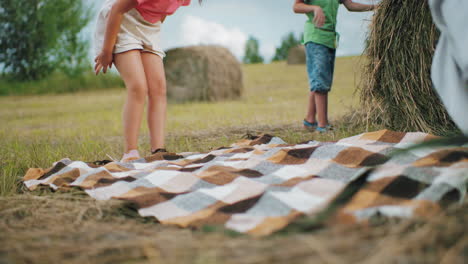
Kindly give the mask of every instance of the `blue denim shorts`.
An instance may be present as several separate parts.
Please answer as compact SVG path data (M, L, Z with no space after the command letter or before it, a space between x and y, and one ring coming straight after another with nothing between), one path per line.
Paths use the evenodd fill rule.
M310 87L310 91L315 92L322 93L326 93L330 92L332 84L334 71L335 59L336 50L323 45L312 42L305 43L307 70L309 81Z

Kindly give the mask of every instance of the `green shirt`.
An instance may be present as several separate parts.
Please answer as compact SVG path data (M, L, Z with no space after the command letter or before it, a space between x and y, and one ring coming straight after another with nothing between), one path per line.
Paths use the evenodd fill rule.
M316 5L321 7L324 13L325 17L325 22L322 28L317 28L313 22L314 17L314 13L310 13L306 14L308 18L305 24L304 33L303 44L311 42L324 45L330 48L337 49L337 39L338 33L336 32L337 16L339 4L343 1L341 0L304 0L305 3L311 5Z

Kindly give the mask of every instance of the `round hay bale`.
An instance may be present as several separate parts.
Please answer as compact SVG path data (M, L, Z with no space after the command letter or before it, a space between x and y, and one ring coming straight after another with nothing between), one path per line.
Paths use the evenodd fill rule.
M289 49L288 53L287 64L291 65L298 64L305 64L306 62L306 58L305 49L304 45L298 45Z
M243 90L243 77L241 65L231 52L226 48L219 46L205 45L207 46L195 46L172 49L166 52L167 55L164 61L167 81L167 93L170 100L182 102L191 101L214 101L236 99L241 97Z
M384 126L391 129L401 131L422 131L435 134L443 134L456 130L453 123L432 86L430 71L435 47L439 34L433 22L427 0L420 1L408 0L383 0L373 19L365 53L368 59L365 66L360 95L366 114L365 122Z

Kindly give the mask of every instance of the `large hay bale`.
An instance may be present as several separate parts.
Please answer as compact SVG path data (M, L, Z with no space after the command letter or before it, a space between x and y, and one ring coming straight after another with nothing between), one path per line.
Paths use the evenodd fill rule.
M306 62L306 58L305 49L304 45L298 45L293 47L288 51L288 53L287 64L291 65L298 64L305 64Z
M168 99L178 101L215 101L239 98L242 94L243 88L243 79L241 65L231 52L223 46L194 46L174 49L167 51L167 56L165 59L165 67L167 82Z
M437 134L442 134L455 129L454 125L433 88L430 73L433 55L438 37L438 32L432 20L427 0L420 1L410 0L383 0L373 18L370 34L365 52L368 58L361 87L361 98L367 114L366 121L385 126L394 130L405 131L417 130Z

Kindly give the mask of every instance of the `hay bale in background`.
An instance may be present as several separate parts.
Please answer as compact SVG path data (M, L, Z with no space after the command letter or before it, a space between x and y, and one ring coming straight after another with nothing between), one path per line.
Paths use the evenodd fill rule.
M290 50L288 52L287 64L291 65L298 64L305 64L306 62L305 48L304 45L297 45L297 46L290 48Z
M367 116L365 121L383 125L393 130L404 131L416 130L436 134L443 134L456 129L454 125L433 88L430 73L433 55L438 37L438 32L432 20L427 0L420 1L408 0L383 0L373 19L368 44L365 52L369 60L365 67L360 96Z
M243 81L241 65L231 52L226 48L219 46L192 46L190 47L178 48L167 51L167 56L164 61L167 81L167 91L169 99L181 102L188 101L216 101L230 99L236 99L241 97L243 89Z

